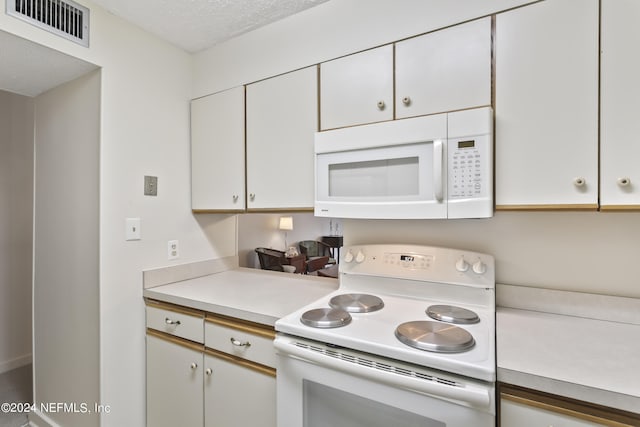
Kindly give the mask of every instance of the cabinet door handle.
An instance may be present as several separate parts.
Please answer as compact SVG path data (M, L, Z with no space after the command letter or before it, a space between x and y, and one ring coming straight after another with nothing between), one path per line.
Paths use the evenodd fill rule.
M404 98L403 96L402 102L405 106L409 106L411 103L411 98L409 96L405 96Z
M176 326L181 324L180 320L173 320L167 317L166 319L165 317L165 323L168 325L176 325Z
M231 336L230 341L234 346L241 347L247 347L247 348L251 346L250 342L247 341L243 342L240 341L232 337Z
M378 101L377 105L378 109L382 111L383 110L384 110L386 105L384 101L383 100L379 100L381 101Z
M197 369L198 366L197 363L193 362L190 365L190 369L193 370Z
M207 368L205 371L205 373L207 376L211 376L212 374L212 370L211 368Z
M233 195L232 198L233 198L233 202L237 202L239 198L239 196L237 195Z
M582 187L586 184L586 180L582 177L576 177L573 182L576 187Z
M255 193L250 193L249 195L250 201L254 201L255 199Z

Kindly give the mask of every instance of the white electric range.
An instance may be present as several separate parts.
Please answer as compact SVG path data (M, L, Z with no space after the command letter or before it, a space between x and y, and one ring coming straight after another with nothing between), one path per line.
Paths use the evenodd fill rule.
M477 427L495 423L495 271L493 257L475 252L444 248L412 245L361 245L343 248L339 268L339 288L327 296L276 321L277 336L274 344L279 356L278 379L279 427L325 425L384 426L384 415L393 413L393 425L401 426L405 417L395 413L406 414L407 424L461 426L472 421ZM311 414L346 413L335 406L350 401L349 407L358 407L348 396L353 397L367 408L391 408L368 418L363 411L350 411L328 424L315 420ZM321 409L315 412L310 410L316 402ZM328 399L322 396L334 394L341 397ZM415 395L423 398L414 403Z

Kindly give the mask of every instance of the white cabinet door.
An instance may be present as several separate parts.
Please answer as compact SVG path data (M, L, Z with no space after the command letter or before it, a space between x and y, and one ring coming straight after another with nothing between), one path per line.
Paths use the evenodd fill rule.
M395 48L396 108L396 118L402 118L491 105L491 18L487 17L482 19L462 24L397 43Z
M322 130L388 120L393 119L393 45L387 45L320 64L320 82L321 126Z
M194 349L175 344L152 335L147 335L146 339L147 353L147 425L151 427L203 426L203 353Z
M507 400L503 398L500 404L500 427L546 427L550 426L567 427L590 427L603 426L603 424L592 422L565 414L546 410L525 404Z
M317 90L318 82L317 67L313 66L246 86L246 101L247 151L246 155L247 167L247 175L248 209L313 209L314 199L314 134L318 128L318 97Z
M275 376L268 374L243 366L237 362L212 356L207 354L205 358L205 427L244 427L249 426L276 427L276 381ZM191 424L175 424L187 426Z
M549 0L496 15L496 97L495 101L496 169L496 208L550 208L597 209L598 198L598 0Z
M197 211L213 211L242 212L245 208L245 173L244 132L245 128L244 117L244 86L228 90L191 101L191 155L192 177L192 210Z
M637 51L640 41L640 3L636 0L602 0L601 51L601 201L602 209L640 208L640 168L638 162L640 158L640 73L640 56Z

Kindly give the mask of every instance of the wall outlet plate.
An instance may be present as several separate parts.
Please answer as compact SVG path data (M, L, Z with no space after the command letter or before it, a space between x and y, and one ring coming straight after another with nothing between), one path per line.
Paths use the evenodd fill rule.
M170 240L167 247L168 253L168 259L171 260L178 259L179 257L179 244L178 240Z
M158 177L154 176L144 176L144 195L153 196L157 196Z

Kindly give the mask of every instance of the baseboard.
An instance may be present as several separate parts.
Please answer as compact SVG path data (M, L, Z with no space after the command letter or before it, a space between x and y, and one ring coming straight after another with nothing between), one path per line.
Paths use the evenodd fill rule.
M6 361L0 361L0 374L4 373L17 368L27 365L32 363L32 354L28 354Z
M29 427L62 427L53 421L45 414L39 411L32 411L28 413Z

